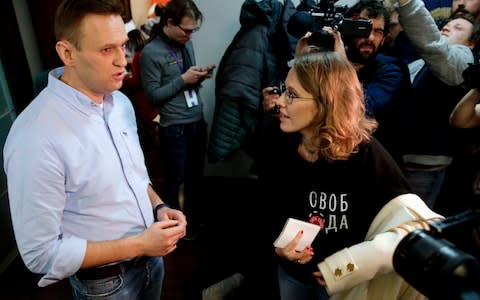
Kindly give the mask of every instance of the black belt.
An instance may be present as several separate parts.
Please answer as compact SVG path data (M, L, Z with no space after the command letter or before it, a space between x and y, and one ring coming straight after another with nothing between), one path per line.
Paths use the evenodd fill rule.
M79 270L75 275L78 279L83 280L96 280L116 276L120 274L125 273L132 269L139 268L145 266L148 261L151 258L146 256L142 256L136 258L132 260L122 262L117 264L100 267L83 269Z

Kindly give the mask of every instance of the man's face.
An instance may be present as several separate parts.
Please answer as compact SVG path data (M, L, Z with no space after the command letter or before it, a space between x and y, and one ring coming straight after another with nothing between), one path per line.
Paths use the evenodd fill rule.
M79 50L71 44L72 61L72 65L68 68L72 70L69 84L94 99L103 99L104 94L110 93L120 88L122 84L125 73L125 68L127 63L125 57L125 45L128 39L122 17L117 15L100 15L90 14L85 17L80 26Z
M403 29L399 21L399 16L398 12L394 11L393 11L390 16L390 21L388 30L388 34L385 37L385 43L392 44L393 44L398 35Z
M471 43L468 39L472 36L473 24L466 20L461 18L457 18L449 22L443 27L441 31L441 35L447 39L449 44L458 44L465 45L471 47Z
M452 0L452 14L455 15L460 15L468 13L475 17L477 21L480 21L480 0Z
M181 19L180 25L174 25L172 20L169 20L168 25L170 27L169 34L169 38L181 44L185 44L187 42L192 38L192 34L199 29L197 20L194 19L188 16L186 16Z
M364 64L372 60L375 56L377 51L384 41L385 25L385 21L383 16L379 16L376 18L368 18L368 12L365 10L358 16L362 19L371 20L372 24L372 31L368 37L362 37L354 39L348 43L347 53L350 60L355 63L359 63Z

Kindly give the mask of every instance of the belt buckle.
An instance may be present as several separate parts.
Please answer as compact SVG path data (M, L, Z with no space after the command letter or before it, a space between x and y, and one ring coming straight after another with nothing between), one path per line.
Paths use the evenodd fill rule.
M135 268L141 267L145 265L150 258L151 257L145 256L140 256L138 257L137 257L132 260L133 264L132 267Z

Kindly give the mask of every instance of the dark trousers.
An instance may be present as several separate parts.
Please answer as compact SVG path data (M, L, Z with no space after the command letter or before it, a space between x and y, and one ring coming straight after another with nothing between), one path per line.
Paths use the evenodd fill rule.
M198 208L203 206L199 203L201 196L201 183L204 170L207 136L207 126L204 120L193 123L175 125L159 128L160 145L162 157L165 163L165 184L164 189L160 193L163 200L172 207L179 208L179 187L184 182L184 211L191 225L198 221L201 213Z

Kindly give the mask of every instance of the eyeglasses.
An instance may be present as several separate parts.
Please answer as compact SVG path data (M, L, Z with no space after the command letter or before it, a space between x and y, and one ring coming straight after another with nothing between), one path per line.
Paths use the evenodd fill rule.
M199 27L198 27L191 29L186 29L181 26L182 25L177 25L177 27L183 31L185 35L189 35L196 32L201 28Z
M316 100L315 98L303 97L298 97L296 94L286 87L286 85L282 82L279 87L280 89L281 94L284 94L285 92L285 97L288 105L291 105L294 101L295 100L299 101L310 100Z

